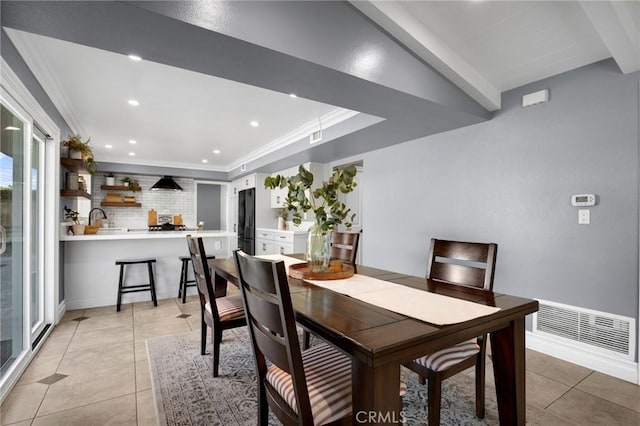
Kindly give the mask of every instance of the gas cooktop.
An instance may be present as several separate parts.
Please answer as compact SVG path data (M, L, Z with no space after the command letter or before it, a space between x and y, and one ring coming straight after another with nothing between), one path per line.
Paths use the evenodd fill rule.
M187 225L175 225L168 223L162 223L164 224L148 226L148 230L151 231L184 231L188 230L186 226Z

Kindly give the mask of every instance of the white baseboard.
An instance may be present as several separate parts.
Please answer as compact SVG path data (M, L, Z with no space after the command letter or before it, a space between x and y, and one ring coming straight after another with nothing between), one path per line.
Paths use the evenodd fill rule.
M111 297L107 298L102 297L73 300L66 300L65 302L67 310L73 310L107 306L115 306L117 301L115 294ZM151 297L149 292L136 293L124 294L122 300L122 305L132 303L151 301ZM156 295L158 301L164 299L177 298L177 291L175 292L158 292ZM187 290L187 295L189 296L198 294L195 287L189 287Z
M571 345L548 337L535 334L530 331L526 331L526 344L527 348L594 370L636 384L640 384L638 373L638 363L606 356L602 354L591 353L581 348L575 347Z

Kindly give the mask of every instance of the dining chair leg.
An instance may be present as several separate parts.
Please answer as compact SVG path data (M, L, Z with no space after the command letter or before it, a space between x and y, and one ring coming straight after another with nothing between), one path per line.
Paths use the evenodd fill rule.
M476 416L479 418L484 418L485 414L485 371L486 369L484 356L476 361L476 373L475 371L476 379Z
M206 355L206 349L207 331L208 327L204 319L204 313L201 313L201 355Z
M440 422L441 393L441 383L442 381L440 377L437 373L429 374L428 381L428 426L439 426Z
M266 390L262 382L258 387L258 426L268 426L269 418L268 413L269 415L269 408L266 397Z
M222 339L222 331L218 329L214 330L213 335L214 333L213 340L213 377L218 377L219 369L219 359L220 347Z
M303 350L309 349L310 345L310 334L307 330L303 330Z

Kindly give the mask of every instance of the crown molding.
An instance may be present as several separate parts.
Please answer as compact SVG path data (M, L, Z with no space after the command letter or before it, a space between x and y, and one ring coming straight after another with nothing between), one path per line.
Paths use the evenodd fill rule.
M56 141L60 139L60 130L57 125L48 115L38 102L24 85L19 78L3 58L0 57L0 81L1 85L15 100L33 119L41 127Z
M272 141L263 147L253 151L246 156L230 164L226 170L228 173L244 164L247 164L269 154L274 152L311 135L311 133L320 129L326 129L355 116L361 113L342 108L337 108L322 116L317 120L311 121L286 134L283 136ZM314 144L320 145L324 141L319 141Z

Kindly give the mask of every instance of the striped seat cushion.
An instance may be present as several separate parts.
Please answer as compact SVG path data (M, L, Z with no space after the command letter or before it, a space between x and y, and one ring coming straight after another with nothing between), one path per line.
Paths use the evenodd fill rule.
M216 298L216 304L221 321L228 321L234 319L244 317L244 308L241 294L237 293L226 297ZM205 309L211 313L211 307L209 303L205 303Z
M479 345L474 341L468 341L456 345L433 353L414 360L414 362L433 371L442 371L475 355L480 351Z
M351 364L350 359L331 346L323 343L315 346L303 352L302 355L311 407L315 425L321 425L351 415L352 408L351 391ZM291 376L273 364L267 371L266 379L290 406L294 412L298 413L294 390Z

